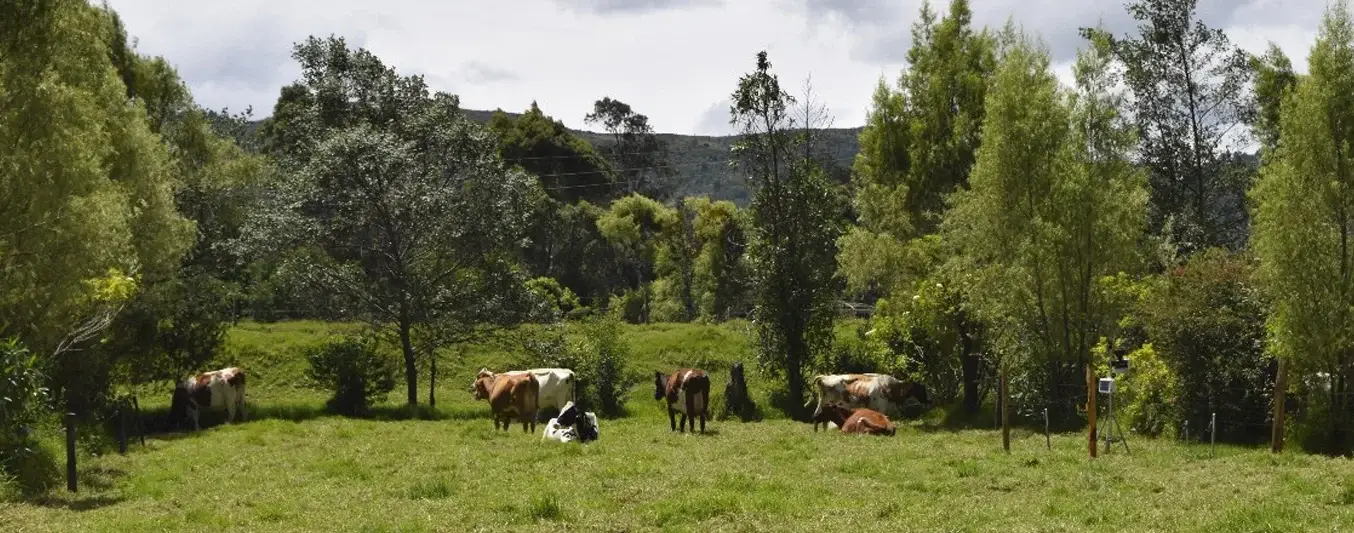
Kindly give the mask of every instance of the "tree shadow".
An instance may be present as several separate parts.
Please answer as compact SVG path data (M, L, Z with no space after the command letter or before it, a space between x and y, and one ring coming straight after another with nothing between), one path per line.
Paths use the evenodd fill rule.
M120 496L98 495L81 496L77 493L69 497L47 496L34 500L34 504L42 507L79 512L94 510L115 505L126 501L126 497Z

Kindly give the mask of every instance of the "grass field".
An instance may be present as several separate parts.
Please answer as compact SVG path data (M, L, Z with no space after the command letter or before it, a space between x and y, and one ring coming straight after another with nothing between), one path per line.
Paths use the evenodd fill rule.
M161 435L129 454L81 459L82 492L72 495L59 490L33 503L0 504L0 532L197 531L1230 531L1242 532L1354 531L1354 462L1295 453L1272 456L1266 450L1219 446L1215 457L1204 447L1132 438L1132 455L1117 452L1089 461L1082 434L1054 435L1049 451L1042 435L1016 431L1010 455L1001 452L999 433L987 430L946 431L931 418L905 423L895 438L853 437L813 431L809 425L776 418L760 422L714 421L707 436L673 434L646 381L630 394L630 417L602 421L600 441L584 446L541 442L540 433L494 432L484 403L473 403L465 389L474 370L504 356L489 349L470 352L439 393L439 410L426 420L357 420L324 415L319 409L324 395L303 389L288 375L299 368L284 353L329 330L324 324L302 323L271 326L245 325L231 335L232 349L247 352L269 382L250 382L253 419L249 423L214 427L195 435ZM648 326L628 329L635 371L702 358L713 365L748 355L736 326ZM715 371L715 389L721 392L726 369Z

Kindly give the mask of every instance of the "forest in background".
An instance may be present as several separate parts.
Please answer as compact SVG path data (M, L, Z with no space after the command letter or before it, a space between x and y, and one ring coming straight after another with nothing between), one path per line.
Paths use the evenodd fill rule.
M975 419L993 400L996 373L1009 372L1013 413L1029 421L1047 412L1055 428L1083 427L1089 380L1107 374L1111 357L1128 356L1135 370L1121 404L1127 427L1145 435L1172 435L1185 424L1203 428L1211 412L1229 421L1218 440L1254 443L1268 438L1280 361L1288 374L1290 433L1304 448L1338 455L1353 451L1350 379L1354 377L1354 267L1349 242L1354 216L1354 27L1345 1L1330 5L1302 75L1276 46L1252 55L1197 19L1194 0L1136 0L1125 5L1140 27L1122 36L1087 26L1070 87L1058 82L1039 37L1008 26L975 29L967 0L953 0L942 12L925 3L913 31L907 69L875 86L867 124L847 141L809 86L778 78L765 51L752 56L748 73L730 82L732 138L659 136L641 111L603 95L585 120L604 134L574 133L533 104L520 114L466 112L458 100L337 37L308 37L292 49L302 75L281 91L270 118L202 109L167 58L138 54L113 9L76 0L23 0L0 5L0 147L0 359L0 442L7 472L18 471L31 447L26 429L71 411L92 427L106 421L129 386L171 380L221 365L224 334L238 320L311 319L367 323L363 336L335 341L334 367L400 384L410 406L457 346L518 334L521 324L578 325L605 333L617 323L751 320L756 376L778 384L776 408L802 418L806 384L813 373L882 372L924 383L957 422ZM595 402L608 403L637 378L603 341L580 353L564 353L550 327L520 345L546 362L567 361L592 384ZM852 334L834 330L846 302L866 304L870 321Z

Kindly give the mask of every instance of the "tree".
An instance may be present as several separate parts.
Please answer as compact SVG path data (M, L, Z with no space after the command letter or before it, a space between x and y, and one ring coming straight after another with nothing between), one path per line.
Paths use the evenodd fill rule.
M1351 425L1350 384L1354 377L1354 259L1354 152L1354 82L1348 74L1354 71L1354 26L1347 2L1341 1L1328 8L1309 58L1309 75L1302 78L1280 107L1282 141L1265 163L1252 193L1256 208L1252 243L1260 262L1260 275L1273 306L1268 325L1273 352L1289 364L1290 375L1301 376L1324 372L1329 376L1327 406L1327 448L1331 453L1348 453L1351 449L1349 434Z
M706 197L694 197L685 199L686 209L695 213L694 229L700 248L699 254L696 258L692 283L696 308L699 316L707 320L726 320L742 306L745 298L747 279L745 252L747 246L745 232L747 215L730 201L712 201Z
M851 292L869 299L899 296L877 310L881 324L901 321L907 323L908 344L930 345L922 372L932 384L950 379L948 358L957 358L962 372L965 412L975 414L979 407L982 351L978 324L959 304L965 284L941 268L952 248L934 238L949 193L967 188L985 114L983 102L995 65L995 43L988 31L974 32L971 28L971 14L967 0L951 1L949 15L938 24L928 2L922 4L920 19L912 28L913 44L908 53L908 69L901 74L893 90L881 79L876 88L869 116L859 138L861 147L853 166L854 204L859 223L840 240L839 269Z
M585 116L585 123L602 125L607 133L612 135L613 143L605 148L613 165L617 169L624 193L636 193L665 202L675 190L671 179L677 175L669 160L670 156L667 144L657 137L646 115L636 113L628 104L605 96L594 103L594 111Z
M673 224L676 213L654 200L637 194L632 194L615 201L604 215L597 219L597 227L603 236L620 254L627 264L625 270L633 274L629 287L641 292L642 306L638 321L646 324L650 319L650 284L655 278L655 261L661 245L659 239Z
M1250 58L1250 67L1255 73L1254 92L1248 113L1248 120L1261 145L1261 156L1265 157L1273 153L1280 143L1281 104L1296 85L1298 78L1289 59L1277 45L1271 42L1265 55Z
M1125 7L1139 25L1139 35L1114 40L1116 54L1126 67L1125 80L1133 95L1133 111L1141 141L1141 164L1148 168L1152 190L1152 230L1172 239L1187 254L1210 246L1241 247L1246 241L1247 216L1243 197L1251 175L1239 171L1225 155L1242 142L1236 127L1243 122L1246 105L1244 95L1249 79L1248 54L1231 44L1225 33L1200 22L1196 9L1197 0L1135 0Z
M751 211L749 259L755 305L753 315L760 340L758 348L758 364L773 376L785 376L791 410L802 411L805 366L817 352L830 348L837 288L833 281L837 249L836 242L841 233L841 198L821 168L802 158L791 133L795 125L788 112L795 99L782 90L765 51L757 53L756 70L741 77L732 97L731 122L741 131L733 153L737 167L746 174L754 193Z
M516 265L515 249L524 234L533 179L524 172L508 169L499 158L496 138L464 117L455 96L430 92L420 76L400 76L368 51L349 49L343 38L310 38L294 47L293 57L301 64L303 94L285 91L299 107L289 108L291 118L286 127L274 132L297 143L279 145L276 155L285 172L248 232L276 245L314 249L304 276L311 284L344 296L378 327L397 338L404 357L408 404L417 404L417 338L456 343L493 329L520 323L535 304Z
M59 364L53 376L57 395L89 385L107 385L83 370L84 351L112 324L141 279L161 277L173 272L193 240L194 224L177 213L173 196L181 184L168 145L151 129L147 106L138 100L129 103L127 89L110 57L110 28L101 10L87 3L73 0L9 2L0 8L0 146L0 207L0 318L0 337L16 337L35 352ZM75 396L66 394L67 407L85 412Z
M1065 99L1049 66L1047 53L1008 27L1009 48L1004 52L988 96L983 139L968 191L957 193L943 228L961 252L955 260L958 269L972 274L967 304L985 321L994 325L1007 353L1031 352L1034 362L1048 363L1048 389L1052 419L1066 421L1077 402L1063 400L1078 393L1082 366L1088 362L1091 348L1118 318L1106 312L1097 282L1131 265L1146 203L1145 178L1133 168L1129 155L1134 143L1132 130L1120 114L1122 95L1114 92L1109 41L1101 38L1080 54L1074 70L1079 92Z
M614 197L616 186L614 173L609 163L585 141L576 137L560 122L544 114L534 100L526 112L514 118L496 110L486 127L497 136L501 154L504 161L538 177L543 187L553 199L568 203L585 200L595 203L604 202Z

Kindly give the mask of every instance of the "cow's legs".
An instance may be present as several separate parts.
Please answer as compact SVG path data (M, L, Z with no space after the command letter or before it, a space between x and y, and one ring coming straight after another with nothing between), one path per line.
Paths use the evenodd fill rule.
M238 408L237 408L241 422L245 422L247 420L246 411L246 403L244 395L240 394L238 397Z
M677 431L677 427L675 410L669 404L668 412L670 420L671 431Z
M237 410L237 404L233 401L228 401L226 405L227 415L226 423L234 423Z
M195 408L190 408L189 415L193 423L194 431L200 431L199 416L199 410Z

